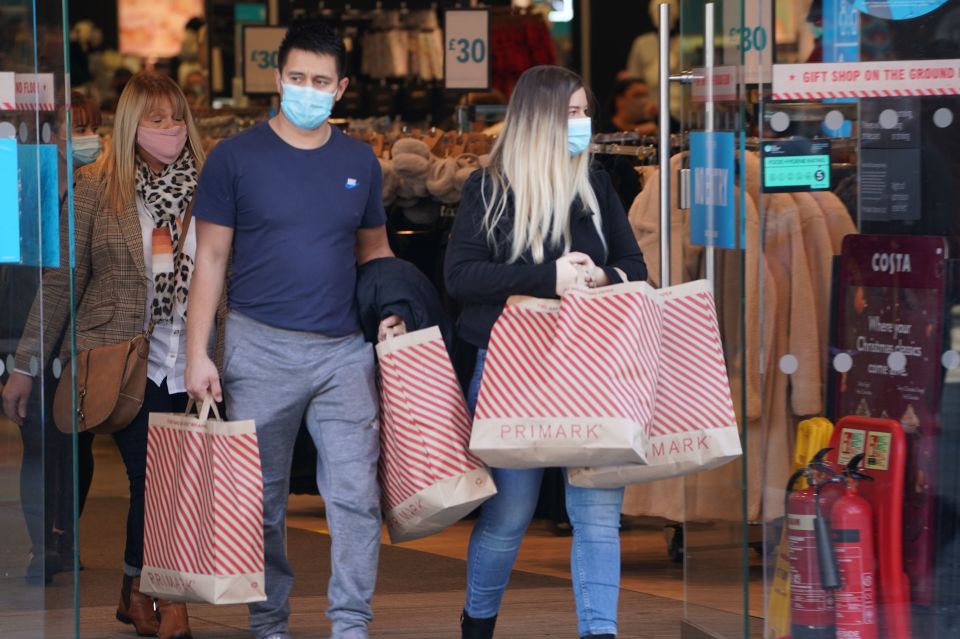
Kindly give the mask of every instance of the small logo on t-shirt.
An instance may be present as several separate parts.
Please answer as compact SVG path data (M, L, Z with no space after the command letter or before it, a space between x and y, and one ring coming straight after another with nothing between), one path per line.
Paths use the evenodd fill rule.
M357 179L353 178L347 178L345 185L345 189L350 190L357 188L358 184Z

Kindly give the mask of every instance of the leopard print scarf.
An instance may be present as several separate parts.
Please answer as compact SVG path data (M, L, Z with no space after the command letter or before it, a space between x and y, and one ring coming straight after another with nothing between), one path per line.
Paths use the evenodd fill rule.
M187 147L176 161L169 165L159 174L155 174L146 163L138 160L137 175L137 192L152 215L154 226L152 248L152 261L154 281L154 294L151 316L154 323L171 323L175 314L185 318L188 289L194 265L193 259L181 249L181 243L187 240L181 236L181 226L184 214L197 186L198 171L192 154Z

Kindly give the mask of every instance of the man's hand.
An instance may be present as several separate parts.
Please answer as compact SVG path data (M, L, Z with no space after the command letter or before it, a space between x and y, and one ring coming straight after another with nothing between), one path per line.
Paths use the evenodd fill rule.
M33 384L33 377L15 371L11 373L7 383L3 388L2 395L3 412L16 424L21 425L27 416L27 406Z
M381 342L387 339L388 337L401 335L406 333L406 328L402 319L398 315L393 315L383 320L380 324L378 334L378 341Z
M222 402L222 392L218 370L209 356L204 353L201 357L188 356L185 374L185 382L187 391L190 397L198 402L202 402L209 392L217 402Z

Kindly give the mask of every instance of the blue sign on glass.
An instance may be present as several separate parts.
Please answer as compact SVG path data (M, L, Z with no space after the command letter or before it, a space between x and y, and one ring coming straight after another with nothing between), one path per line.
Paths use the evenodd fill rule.
M860 60L860 27L859 12L852 0L823 0L823 33L822 37L823 53L823 62L855 62Z
M0 263L18 263L20 259L20 228L19 209L17 205L18 164L17 143L13 138L0 139Z
M823 62L855 62L860 60L860 13L852 0L823 0L823 31L822 40ZM834 130L824 124L822 128L825 135L832 137L850 137L852 130L851 122L847 120L839 130ZM856 103L857 99L824 99L822 103Z
M23 144L18 147L20 188L19 192L20 220L21 264L33 266L60 267L59 242L59 206L58 151L56 145L48 144L37 145Z
M855 5L859 10L879 18L890 20L910 20L927 14L946 4L947 0L855 0Z
M690 222L691 244L721 248L736 248L734 179L735 175L734 132L690 132L691 201Z

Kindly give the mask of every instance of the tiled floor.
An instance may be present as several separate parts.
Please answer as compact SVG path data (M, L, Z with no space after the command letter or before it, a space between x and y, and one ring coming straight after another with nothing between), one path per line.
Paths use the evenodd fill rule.
M680 637L681 621L684 617L684 574L682 566L667 560L662 523L636 520L623 533L623 590L620 609L621 637ZM373 637L436 639L458 637L457 620L462 601L462 589L413 594L396 593L379 595L374 601L377 618L371 630ZM742 587L735 576L740 554L719 550L702 554L692 575L688 565L687 618L715 628L725 628L724 637L742 636ZM576 622L569 586L557 581L558 585L508 591L497 638L574 637ZM22 572L27 545L19 515L16 488L16 466L19 455L16 431L0 420L0 521L4 529L0 544L0 593L5 580L22 594ZM25 593L26 601L13 612L8 604L0 615L0 638L66 637L72 634L72 592L68 586L59 589L59 594L47 593L46 613L30 612L43 607L36 594ZM569 538L555 536L544 523L535 524L525 540L517 565L517 570L569 580ZM197 638L247 637L245 607L191 606L191 618ZM126 483L116 450L109 438L99 438L95 451L97 464L92 498L126 497ZM292 598L291 628L297 638L327 637L328 626L323 614L326 604L324 597L300 596ZM440 534L402 546L424 553L463 560L471 522L463 522ZM113 608L97 605L80 609L81 636L85 639L132 637L132 631L113 620ZM308 496L291 497L289 525L293 527L322 534L326 531L320 498ZM762 608L760 583L756 579L750 588L754 613ZM122 525L122 512L117 512L103 525ZM724 547L724 530L717 529L717 547ZM86 529L100 524L84 521ZM699 539L709 538L710 528ZM60 597L56 603L49 601L51 596Z

